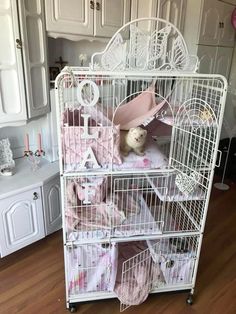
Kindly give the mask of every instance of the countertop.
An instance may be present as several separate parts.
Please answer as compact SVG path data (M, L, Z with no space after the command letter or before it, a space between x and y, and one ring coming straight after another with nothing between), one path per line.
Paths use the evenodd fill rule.
M29 189L41 186L51 179L59 174L59 163L55 162L51 163L45 159L42 159L40 163L39 168L34 173L31 169L30 164L26 159L28 158L20 158L16 160L15 159L16 165L13 171L14 174L11 176L4 176L0 175L0 199L2 199L15 194L23 192Z

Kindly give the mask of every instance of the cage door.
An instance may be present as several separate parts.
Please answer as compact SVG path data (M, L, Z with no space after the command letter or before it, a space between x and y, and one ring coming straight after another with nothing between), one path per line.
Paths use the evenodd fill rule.
M152 250L147 249L127 260L123 263L122 268L121 283L119 289L116 289L116 292L121 303L120 306L121 313L132 305L137 305L143 303L146 299L152 289L153 283L157 284L160 272L159 271L159 266L157 262L159 259L160 254L159 253L160 242L158 241L154 246L153 244Z

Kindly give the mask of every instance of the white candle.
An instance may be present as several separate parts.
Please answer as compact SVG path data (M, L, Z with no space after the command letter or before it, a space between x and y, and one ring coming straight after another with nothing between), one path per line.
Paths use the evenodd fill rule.
M25 151L29 151L29 135L27 134L26 133L24 141L25 147Z
M41 156L42 146L42 140L40 132L38 135L38 150Z

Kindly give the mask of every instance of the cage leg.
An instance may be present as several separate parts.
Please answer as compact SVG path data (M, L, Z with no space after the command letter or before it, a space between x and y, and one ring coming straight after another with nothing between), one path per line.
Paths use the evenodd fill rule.
M77 305L74 303L69 303L69 310L72 314L73 313L77 312Z
M192 305L194 300L193 296L194 290L192 289L190 293L189 292L187 299L186 297L186 302L188 305Z

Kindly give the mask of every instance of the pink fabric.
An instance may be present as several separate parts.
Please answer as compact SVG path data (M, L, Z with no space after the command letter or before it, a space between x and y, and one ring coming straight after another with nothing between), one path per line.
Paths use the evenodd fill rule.
M120 125L120 130L128 130L131 128L139 126L152 116L158 113L159 110L163 107L166 102L165 100L158 104L156 103L155 98L155 90L154 86L150 86L147 90L144 91L132 100L125 104L118 107L114 114L114 119L113 121L115 125Z
M73 208L68 207L66 211L66 218L68 230L77 230L88 231L96 229L107 229L111 228L111 218L114 224L118 225L122 224L122 223L125 218L122 212L118 210L117 206L113 206L112 211L110 211L110 207L105 203L103 202L97 205L86 205L88 206L83 205L79 207Z
M165 121L159 121L161 120L154 119L153 121L148 124L145 128L150 136L165 136L169 135L170 136L172 132L172 128L171 126L166 124Z
M83 185L84 183L89 184L90 182L94 185L89 186L88 188L90 192L88 196L88 200L93 204L98 204L102 202L105 197L106 189L107 177L91 177L84 178L86 177L82 177L75 180L70 181L67 185L67 200L70 205L75 206L77 205L77 197L79 201L83 201L85 198L85 191L84 193L85 187L84 188Z
M90 127L89 130L90 134L93 134L99 131L99 135L97 139L82 139L81 137L84 131L82 127L62 127L62 140L63 160L66 165L70 165L78 169L84 157L84 153L86 152L89 147L91 147L99 165L108 165L114 163L120 165L122 162L119 149L120 143L120 135L119 126L109 127L102 127L98 126L94 127ZM93 165L86 165L87 169L92 168Z
M117 265L118 253L117 244L113 243L108 246L104 247L100 244L93 244L74 246L72 250L68 254L68 262L70 263L70 267L68 269L68 287L70 295L81 293L96 291L113 291L116 279Z
M151 289L152 283L154 276L157 276L159 272L159 266L154 264L150 253L150 257L143 259L141 255L136 255L141 253L148 248L145 241L135 241L137 242L119 243L118 261L117 278L116 277L115 291L119 300L126 305L137 305L145 301ZM129 259L132 258L132 260L130 260L129 269L122 279L122 271L123 263Z
M103 229L107 229L121 225L126 219L132 215L139 214L140 210L140 207L134 195L125 194L125 198L122 193L115 193L112 195L110 194L105 200L100 202L96 204L86 205L83 204L78 193L78 187L71 182L67 187L67 201L66 218L68 230L86 230ZM102 187L101 187L95 200L103 199L104 195L102 191ZM100 192L102 196L100 198Z

